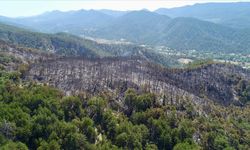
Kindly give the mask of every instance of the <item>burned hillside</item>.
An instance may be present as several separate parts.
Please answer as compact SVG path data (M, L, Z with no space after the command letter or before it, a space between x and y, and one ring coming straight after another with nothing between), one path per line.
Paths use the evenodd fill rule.
M10 71L15 71L18 67L18 66L22 64L22 65L27 64L36 63L47 60L52 59L54 59L59 56L57 56L51 53L48 53L40 51L36 49L29 48L20 46L19 45L11 44L7 42L0 40L0 65L4 67L6 69Z
M235 89L240 80L248 81L250 76L249 71L233 65L221 64L210 64L191 69L170 69L161 67L161 66L152 64L140 58L97 58L93 59L81 58L64 58L62 59L51 60L31 65L26 74L26 78L38 81L58 88L62 90L68 95L82 91L88 91L92 93L97 93L104 90L115 92L118 88L120 93L131 87L139 90L143 89L164 96L168 96L169 100L167 101L175 101L180 98L189 96L197 103L204 103L209 100L225 105L233 103L240 103L237 96Z

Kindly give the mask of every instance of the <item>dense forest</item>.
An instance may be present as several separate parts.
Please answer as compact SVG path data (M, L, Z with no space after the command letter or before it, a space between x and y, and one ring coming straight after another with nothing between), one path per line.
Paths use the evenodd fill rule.
M122 105L113 103L112 93L103 93L93 96L87 93L80 93L74 96L63 96L62 92L56 89L43 85L39 85L29 81L23 81L19 72L8 73L2 69L0 76L0 103L1 107L0 112L0 149L18 149L22 150L29 149L106 149L172 149L176 150L205 149L249 149L250 129L250 113L249 104L243 107L233 106L233 105L226 107L218 105L211 105L208 107L213 107L213 111L208 113L207 116L201 115L194 108L190 101L184 101L175 104L167 103L160 105L157 100L157 95L145 91L137 92L131 88L126 91Z

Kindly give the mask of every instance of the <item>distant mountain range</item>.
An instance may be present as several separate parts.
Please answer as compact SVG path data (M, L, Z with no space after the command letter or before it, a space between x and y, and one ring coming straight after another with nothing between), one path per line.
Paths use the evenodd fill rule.
M13 18L1 17L0 21L9 24L38 31L49 33L65 32L81 36L87 36L97 38L113 39L117 40L122 39L140 44L159 45L167 46L174 49L181 50L215 51L249 53L250 51L250 29L248 29L250 22L250 3L208 3L206 4L198 4L190 6L168 9L161 8L153 12L147 10L135 11L123 11L101 10L82 10L65 12L57 11L48 12L37 16L20 18Z
M228 26L235 28L242 28L242 29L246 28L250 28L250 3L248 2L241 2L237 3L214 3L196 4L194 5L175 8L168 9L164 8L160 8L154 12L172 17L192 17L203 20Z
M220 25L205 21L203 21L193 18L185 18L181 17L172 19L168 17L147 11L137 11L135 12L131 12L115 20L112 25L101 28L91 34L97 37L116 39L123 38L141 44L145 43L155 45L164 45L175 49L182 50L189 50L193 49L203 51L216 51L218 50L226 52L250 52L249 44L250 40L250 34L247 32Z

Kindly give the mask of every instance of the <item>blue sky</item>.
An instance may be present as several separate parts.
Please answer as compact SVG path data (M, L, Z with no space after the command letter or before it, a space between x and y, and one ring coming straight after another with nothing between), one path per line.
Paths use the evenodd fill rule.
M145 8L150 10L154 10L163 7L167 8L178 7L186 5L191 5L196 3L217 2L239 2L240 0L0 0L0 15L3 16L14 17L27 16L31 16L35 15L40 14L47 11L58 10L64 11L84 9L101 9L124 10L139 10ZM250 0L241 0L242 1L250 1Z

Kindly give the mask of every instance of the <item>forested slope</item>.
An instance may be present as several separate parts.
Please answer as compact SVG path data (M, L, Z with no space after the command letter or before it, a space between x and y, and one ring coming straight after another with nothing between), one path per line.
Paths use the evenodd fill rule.
M250 118L249 105L242 107L232 105L227 107L210 103L204 106L205 114L200 111L191 99L187 99L179 98L178 102L173 103L169 102L161 103L158 96L145 90L139 91L128 89L119 103L114 93L105 91L99 94L95 94L86 92L81 92L74 96L63 96L63 93L56 89L44 85L40 85L27 81L23 81L18 72L8 73L1 69L0 76L0 148L3 149L18 149L22 150L31 149L123 149L172 149L176 150L191 149L249 149L250 130L249 125ZM170 95L164 97L170 99Z

